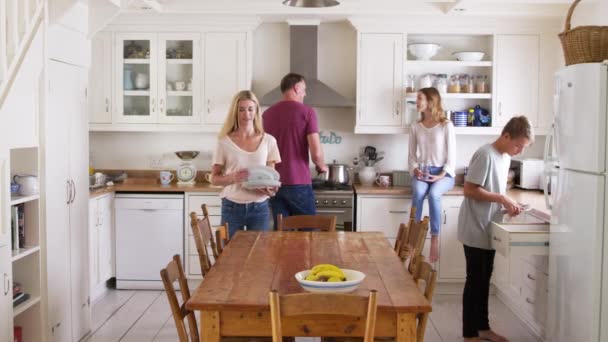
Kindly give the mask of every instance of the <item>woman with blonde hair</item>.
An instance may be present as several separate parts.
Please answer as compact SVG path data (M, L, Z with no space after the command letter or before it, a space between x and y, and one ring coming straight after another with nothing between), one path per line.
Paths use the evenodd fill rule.
M264 133L258 100L252 91L244 90L237 93L233 99L223 127L219 133L217 146L213 156L211 184L225 186L220 195L222 199L221 216L222 224L228 223L229 235L232 236L237 230L245 227L249 230L268 230L270 213L268 202L269 197L274 195L276 188L268 188L252 190L244 188L241 183L247 181L248 175L248 168L255 166L268 166L273 168L281 159L275 138L268 134Z
M409 139L409 150L408 161L410 173L412 177L412 189L413 193L412 206L416 208L416 220L420 220L422 215L424 198L428 196L431 231L431 244L429 260L435 263L439 258L439 251L438 238L441 222L441 197L454 187L456 142L453 124L446 118L442 107L440 93L434 88L422 88L417 92L416 106L421 115L421 119L411 127Z

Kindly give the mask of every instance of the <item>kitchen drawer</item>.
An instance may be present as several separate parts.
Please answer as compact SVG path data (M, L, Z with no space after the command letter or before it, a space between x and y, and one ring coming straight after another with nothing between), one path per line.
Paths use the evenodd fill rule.
M209 215L221 215L221 199L219 195L199 196L189 196L188 203L188 213L195 211L198 215L202 215L202 211L201 206L202 204L206 204Z
M359 206L358 210L361 210L360 221L359 219L357 231L378 231L383 232L386 237L394 240L397 236L399 225L408 222L409 218L411 203L411 198L381 198L371 197L369 198L361 198L359 202Z
M549 264L549 259L548 255L531 255L523 257L523 260L539 270L539 272L543 273L548 276Z
M511 225L503 224L499 224L492 222L491 227L491 240L492 248L502 255L508 257L512 252L521 257L533 255L548 255L549 247L549 225L545 224L537 225L533 224L529 225L524 224L520 225L515 224Z
M523 282L524 286L526 286L530 289L534 291L544 289L545 285L544 277L545 277L544 273L541 270L526 262L523 262Z
M541 325L544 325L546 318L547 294L545 290L533 289L523 285L522 290L522 310L526 313L538 323Z

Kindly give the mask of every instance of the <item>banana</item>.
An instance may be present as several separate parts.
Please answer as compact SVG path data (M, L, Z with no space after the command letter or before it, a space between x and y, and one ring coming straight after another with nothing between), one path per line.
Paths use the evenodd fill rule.
M319 277L313 274L309 274L305 279L306 280L312 281L316 281L320 278Z
M344 280L338 277L332 277L327 280L329 282L339 282L344 281Z
M321 271L326 270L340 271L341 272L340 268L334 265L330 264L321 264L314 266L311 271L312 274L316 274Z
M341 270L337 271L333 270L324 270L314 274L319 278L320 278L324 277L329 279L335 277L340 279L345 280L345 277L342 271Z

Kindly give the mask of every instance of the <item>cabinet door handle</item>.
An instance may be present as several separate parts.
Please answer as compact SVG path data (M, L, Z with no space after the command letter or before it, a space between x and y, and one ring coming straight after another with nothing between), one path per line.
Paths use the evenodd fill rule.
M537 279L535 278L528 273L527 276L528 279L535 281Z
M211 107L212 109L212 103L210 99L208 99L207 102L207 113L210 114L212 110Z
M71 202L69 203L73 203L76 197L76 191L75 182L72 180L70 180L72 184L72 193L73 191Z
M160 113L164 113L164 99L161 98L160 101L159 109Z
M155 111L155 105L154 101L155 102L153 98L152 97L150 101L151 105L151 112L154 113Z
M9 291L10 287L10 280L7 273L4 273L4 295L7 295Z
M109 99L107 98L105 98L105 112L108 113L109 113Z
M526 297L526 302L530 304L535 304L535 302Z
M445 210L443 210L443 215L444 217L443 224L446 224L447 222L447 215Z
M409 211L404 211L390 210L389 213L394 214L407 214L408 212Z
M396 102L395 115L398 116L399 116L400 112L400 101L398 101Z
M67 201L66 199L66 204L70 204L71 198L71 184L70 180L66 180L67 185L66 186L66 195Z
M502 240L494 236L492 239L495 241L500 242L498 243L502 242Z
M502 103L503 102L499 101L498 106L498 115L501 116L502 116Z

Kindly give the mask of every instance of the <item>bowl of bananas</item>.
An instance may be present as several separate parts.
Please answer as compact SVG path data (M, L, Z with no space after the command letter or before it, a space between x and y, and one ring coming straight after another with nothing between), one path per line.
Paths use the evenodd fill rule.
M355 270L343 269L331 264L320 264L313 267L312 269L299 272L294 275L296 279L302 287L304 289L310 292L333 293L345 293L354 291L361 284L365 277L364 273Z

